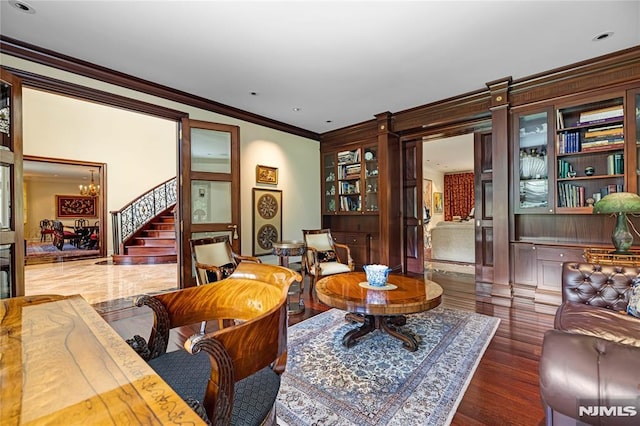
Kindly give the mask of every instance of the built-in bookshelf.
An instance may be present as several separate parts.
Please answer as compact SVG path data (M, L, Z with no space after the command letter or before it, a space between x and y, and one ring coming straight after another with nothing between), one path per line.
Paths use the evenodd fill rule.
M353 213L378 213L378 150L376 145L369 145L340 151L324 153L322 158L323 176L323 211L330 214Z
M556 109L556 142L557 178L556 211L561 212L571 208L575 212L591 213L593 204L608 193L624 191L625 162L624 153L625 142L624 125L624 111L623 96L595 102Z

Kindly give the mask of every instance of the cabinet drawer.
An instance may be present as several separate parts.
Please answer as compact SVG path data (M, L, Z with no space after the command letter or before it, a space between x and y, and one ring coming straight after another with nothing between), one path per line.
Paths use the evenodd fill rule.
M365 247L368 242L368 234L344 234L341 239L342 239L344 243L351 247Z
M584 261L582 249L575 249L573 248L559 247L537 246L537 259L540 260L554 261L561 262Z

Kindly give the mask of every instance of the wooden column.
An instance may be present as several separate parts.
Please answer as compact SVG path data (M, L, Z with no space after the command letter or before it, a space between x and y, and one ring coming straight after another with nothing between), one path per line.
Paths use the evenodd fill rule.
M491 96L490 109L492 116L492 149L493 171L493 252L493 283L491 293L492 303L503 306L511 306L512 300L512 289L510 281L509 248L509 140L509 113L508 90L511 81L511 77L487 83Z
M380 263L385 264L393 268L400 269L402 262L402 242L399 236L402 235L402 227L400 209L401 178L400 173L400 150L399 137L392 130L392 114L388 112L376 114L378 149L378 168L380 172L378 181L379 189L378 199L380 204L379 217L379 252Z

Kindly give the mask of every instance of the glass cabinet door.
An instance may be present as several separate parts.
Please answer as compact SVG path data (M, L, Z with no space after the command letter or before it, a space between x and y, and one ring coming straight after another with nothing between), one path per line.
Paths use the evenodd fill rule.
M335 157L334 153L323 154L323 209L325 213L336 213L336 182Z
M379 172L378 167L378 157L377 146L364 147L365 177L365 212L378 212L378 176Z
M553 213L549 180L549 175L553 172L550 167L550 160L552 147L552 130L549 123L551 115L550 110L544 110L531 113L515 114L514 139L516 144L514 164L519 166L514 168L515 196L515 213Z

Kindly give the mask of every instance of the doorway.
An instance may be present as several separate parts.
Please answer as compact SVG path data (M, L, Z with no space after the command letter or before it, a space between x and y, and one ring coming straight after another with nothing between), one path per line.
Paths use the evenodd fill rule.
M99 163L82 162L69 160L25 156L23 164L24 234L26 245L26 265L102 257L106 257L106 244L104 226L99 226L106 223L104 203L104 186L106 165ZM53 226L54 221L60 221L65 231L69 233L69 239L56 247ZM73 203L80 203L82 207L70 212ZM90 191L92 184L97 193Z
M422 139L422 173L423 223L425 271L433 270L469 274L473 275L475 266L475 231L471 208L459 208L460 205L471 206L474 200L473 183L474 161L474 133L468 133L451 137L436 139ZM467 190L463 190L462 185L456 184L453 190L446 188L445 181L461 180L468 181ZM445 217L445 209L448 213Z

